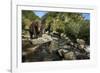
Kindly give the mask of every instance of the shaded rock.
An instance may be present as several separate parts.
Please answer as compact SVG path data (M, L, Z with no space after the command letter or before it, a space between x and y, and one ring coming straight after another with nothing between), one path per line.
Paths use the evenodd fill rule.
M22 51L22 56L25 57L32 53L34 53L38 50L39 46L40 45L38 45L34 47L26 48L26 50Z
M61 38L66 38L66 35L63 33L61 33L60 37L61 35Z
M85 41L82 39L78 39L76 40L77 42L77 48L82 51L85 51L86 47Z
M85 41L82 39L76 39L77 43L81 45L85 45Z
M66 37L65 36L65 40L68 40L70 38Z
M67 60L75 60L75 56L74 52L71 51L69 52L64 53L64 59Z
M85 50L88 48L83 48L85 49L76 49L75 52L76 58L77 60L88 59L90 58L90 52Z
M81 55L77 55L76 58L78 60L90 59L90 56L89 55L79 54Z
M47 39L47 40L52 41L52 39L50 35L44 34L43 33L42 38Z
M55 51L59 49L58 42L54 41L52 41L49 47L50 52L53 53L51 52Z
M60 34L58 32L54 31L50 34L54 37L60 37Z
M64 45L63 48L72 48L68 45Z
M58 54L62 57L63 56L62 53L63 49L59 49L58 52Z
M83 45L78 45L78 48L81 50L85 49L85 45L81 44Z
M52 37L53 40L58 41L58 38L54 37Z

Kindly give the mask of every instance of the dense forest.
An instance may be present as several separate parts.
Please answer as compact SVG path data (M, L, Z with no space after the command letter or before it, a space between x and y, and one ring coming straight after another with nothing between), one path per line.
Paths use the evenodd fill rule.
M84 59L88 59L90 58L89 53L90 53L87 48L90 44L90 19L85 19L82 14L84 13L61 12L47 12L41 17L37 16L35 13L35 11L23 10L22 13L22 53L22 61L24 62L29 61L27 62L33 61L31 62L38 61L46 61L61 60L66 59L64 60L69 60L69 59L73 60ZM38 31L35 30L35 34L33 33L31 36L35 35L36 34L36 32L42 33L41 34L41 36L36 35L37 36L39 37L36 38L30 38L30 32L30 27L33 22L36 22L37 22L37 28L39 28L42 30ZM45 41L47 42L42 41L41 38L45 40L44 37L49 40ZM31 48L35 49L33 50L29 49ZM32 51L30 55L29 51ZM49 41L50 37L52 39ZM64 52L67 51L68 49L68 52ZM35 29L34 27L33 31ZM37 44L34 43L38 42L37 43ZM43 48L42 49L42 50L39 49ZM28 53L28 54L25 53L29 52ZM52 51L50 50L53 49Z

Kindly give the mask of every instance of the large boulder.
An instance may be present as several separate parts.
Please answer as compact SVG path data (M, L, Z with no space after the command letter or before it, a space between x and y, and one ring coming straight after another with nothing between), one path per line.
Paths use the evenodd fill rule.
M85 45L85 41L82 39L76 39L77 43L81 45Z
M65 60L74 60L75 59L75 55L73 51L71 51L64 49L59 49L58 52L61 57Z
M43 34L42 37L40 37L36 39L30 40L34 46L35 45L46 43L52 41L52 40L51 36L47 35L48 34Z
M69 52L64 53L64 59L67 60L75 60L75 56L74 52L71 51Z
M86 45L84 40L82 39L78 39L76 40L78 45L78 49L82 50L85 49Z

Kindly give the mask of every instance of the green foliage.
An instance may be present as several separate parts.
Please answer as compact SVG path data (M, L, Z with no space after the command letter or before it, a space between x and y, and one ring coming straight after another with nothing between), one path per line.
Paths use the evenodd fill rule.
M33 20L39 19L39 17L35 15L36 14L32 11L26 10L22 10L22 17L26 18L32 21Z
M78 36L79 38L83 38L89 46L90 42L90 24L89 20L85 20L80 29L79 35Z
M67 36L73 40L74 41L77 39L75 38L80 38L85 39L89 38L89 25L88 27L89 23L89 20L88 22L83 19L85 18L83 18L81 13L72 13L58 12L48 12L44 17L43 15L42 19L45 23L46 25L46 29L50 23L51 24L51 28L53 32L54 31L61 33L65 33L66 35Z
M33 11L26 10L22 10L22 31L24 34L27 33L27 29L28 31L30 24L33 22L31 21L36 21L41 19L39 17L35 15Z
M22 10L22 30L26 33L25 31L28 29L29 29L29 27L33 20L34 21L41 21L43 25L44 24L45 25L45 29L47 29L50 25L50 31L53 31L51 32L55 31L59 33L59 34L63 33L67 36L72 40L74 41L77 39L75 38L80 38L85 40L86 42L87 40L87 44L89 44L90 38L90 21L88 20L84 20L83 16L82 18L82 13L78 13L64 12L47 12L41 19L37 16L35 14L33 11L26 10Z

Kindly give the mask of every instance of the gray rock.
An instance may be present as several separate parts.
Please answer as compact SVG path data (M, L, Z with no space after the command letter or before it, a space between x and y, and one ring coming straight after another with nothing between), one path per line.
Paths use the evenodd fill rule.
M64 45L63 48L70 48L70 46L66 45Z
M31 40L32 44L35 45L46 43L52 41L52 40L51 36L47 35L48 34L43 34L42 37L40 37L36 39Z
M71 51L69 52L64 53L64 59L67 60L75 60L75 56L74 52Z
M59 49L58 52L61 57L63 57L63 54L69 51L64 49Z
M78 44L83 45L85 45L85 41L82 39L78 39L76 40Z
M81 50L85 49L85 45L81 44L82 45L78 45L78 48Z

